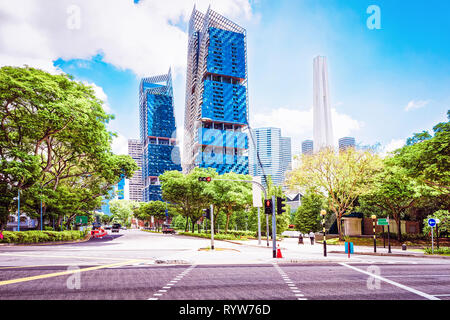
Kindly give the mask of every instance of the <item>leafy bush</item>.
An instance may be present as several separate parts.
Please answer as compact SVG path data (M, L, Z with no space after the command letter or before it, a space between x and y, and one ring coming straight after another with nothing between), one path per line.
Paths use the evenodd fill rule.
M65 241L70 241L74 240L83 239L87 235L87 231L77 231L79 230L71 231L64 231L60 232L56 231L38 231L34 230L32 231L4 231L3 234L4 238L0 242L1 243L40 243L44 242Z
M441 247L438 249L439 248L434 248L434 254L446 254L450 255L450 247ZM432 254L432 248L430 247L426 247L425 249L424 247L424 252L427 254Z
M219 233L214 235L214 239L221 240L247 240L247 237L243 236L238 236L231 234L223 234ZM180 232L177 234L184 235L197 237L204 238L208 238L208 240L211 236L210 233L200 233L184 232Z

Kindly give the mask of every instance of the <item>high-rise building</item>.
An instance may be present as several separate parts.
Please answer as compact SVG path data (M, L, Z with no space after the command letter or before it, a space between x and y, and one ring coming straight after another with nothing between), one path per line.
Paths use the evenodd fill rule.
M304 140L302 143L302 154L309 154L309 155L313 154L313 150L314 145L313 140Z
M289 137L281 137L281 162L283 170L283 174L285 177L286 172L291 171L292 169L292 157L291 142L291 138Z
M248 139L246 131L248 124L247 73L246 32L243 28L209 8L205 14L198 11L194 7L189 24L188 58L187 65L185 115L185 130L183 160L183 170L186 174L195 167L215 168L219 174L233 171L242 174L248 174Z
M313 129L314 153L325 147L333 147L333 133L330 104L330 97L328 83L328 79L327 62L326 57L318 56L313 60Z
M140 133L142 148L142 161L143 201L149 201L162 200L159 179L158 177L166 171L171 170L181 170L179 148L175 136L176 126L174 114L172 85L171 76L171 70L166 74L142 79L140 85Z
M134 174L132 178L129 181L129 199L135 201L143 201L143 196L142 192L143 188L142 173L142 159L143 155L142 146L140 140L134 139L128 139L128 155L133 159L134 159L139 168Z
M267 187L267 182L264 178L264 175L271 176L273 184L277 186L282 186L285 179L285 175L287 171L292 170L291 149L291 139L282 137L280 128L256 128L251 130L251 133L255 142L256 147L250 142L250 175L255 176L261 176L263 185Z
M355 142L355 138L353 137L344 137L339 139L339 150L342 151L346 150L346 149L351 147L355 148L356 144Z

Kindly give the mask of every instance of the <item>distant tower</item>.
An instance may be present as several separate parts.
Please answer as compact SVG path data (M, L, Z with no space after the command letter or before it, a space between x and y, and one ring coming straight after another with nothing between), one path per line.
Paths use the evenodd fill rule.
M342 151L346 150L346 149L351 147L355 148L356 143L355 142L355 138L351 137L344 137L339 139L339 150Z
M333 147L333 133L330 104L330 97L328 83L327 61L326 57L318 56L313 60L313 129L314 153L325 147Z
M129 184L129 199L135 201L143 201L143 196L142 191L143 187L142 172L142 156L143 158L142 144L140 140L134 139L128 139L128 155L132 157L136 162L139 168L134 174L132 178L130 179Z
M311 154L313 153L313 149L314 143L313 145L313 140L304 140L302 143L302 154Z

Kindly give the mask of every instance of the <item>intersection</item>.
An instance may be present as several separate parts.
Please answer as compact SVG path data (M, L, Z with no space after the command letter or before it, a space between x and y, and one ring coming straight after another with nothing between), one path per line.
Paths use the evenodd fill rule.
M414 257L400 257L353 255L349 258L344 254L330 253L326 258L320 255L321 246L297 245L294 239L285 239L280 243L285 259L271 259L271 247L216 241L216 251L208 250L209 240L175 235L165 235L134 230L127 230L114 235L81 243L57 245L0 246L0 300L209 300L450 300L450 259ZM330 246L330 251L341 249L334 246Z

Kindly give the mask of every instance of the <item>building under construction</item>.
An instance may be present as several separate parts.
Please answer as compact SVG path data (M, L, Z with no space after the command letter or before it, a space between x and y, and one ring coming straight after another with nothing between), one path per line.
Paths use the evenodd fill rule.
M210 9L204 14L194 8L189 24L189 34L186 85L185 118L185 129L183 163L183 170L186 174L195 167L215 168L219 174L233 171L242 174L248 174L248 138L247 134L248 122L247 56L246 49L246 31L240 26Z

